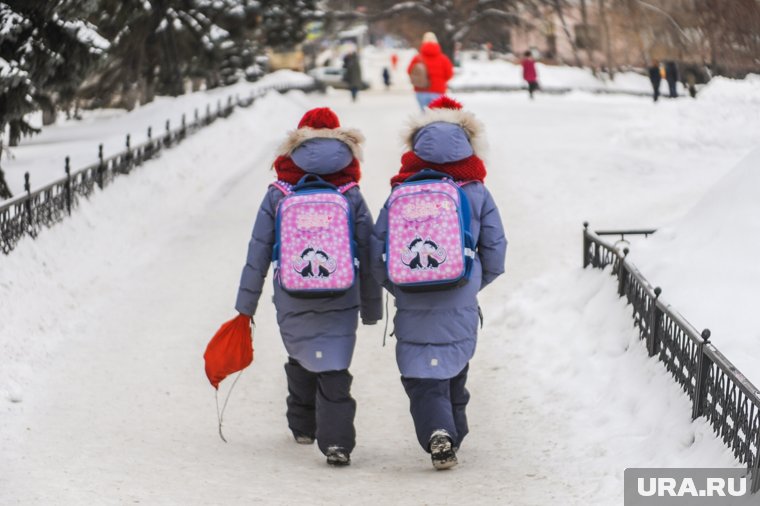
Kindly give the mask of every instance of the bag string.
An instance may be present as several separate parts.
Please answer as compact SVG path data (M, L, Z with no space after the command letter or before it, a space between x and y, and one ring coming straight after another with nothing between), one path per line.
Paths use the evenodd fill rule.
M215 397L218 420L218 427L219 435L223 442L227 443L228 442L224 436L222 431L224 410L225 411L229 400L233 390L244 370L241 370L236 377L230 388L229 392L228 392L221 410L221 412L219 408L218 395L218 390L215 390Z
M390 319L389 310L389 294L386 290L385 296L386 294L385 303L385 325L383 337L383 341L382 346L385 347L386 343L386 339L388 335L388 328ZM395 328L390 332L390 336L393 337L395 336Z
M238 373L229 390L226 397L221 410L221 412L219 408L218 395L218 389L215 389L215 398L218 421L218 429L219 435L223 442L228 443L228 442L224 436L222 428L223 424L223 416L230 398L233 390L245 369L243 369ZM255 323L252 316L251 319L250 326L255 329Z

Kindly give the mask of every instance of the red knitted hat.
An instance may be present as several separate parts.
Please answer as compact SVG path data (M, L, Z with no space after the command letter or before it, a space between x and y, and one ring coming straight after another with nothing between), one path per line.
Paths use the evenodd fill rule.
M335 129L340 127L340 123L336 114L329 108L324 107L310 110L304 114L298 125L298 129L305 127L316 129Z

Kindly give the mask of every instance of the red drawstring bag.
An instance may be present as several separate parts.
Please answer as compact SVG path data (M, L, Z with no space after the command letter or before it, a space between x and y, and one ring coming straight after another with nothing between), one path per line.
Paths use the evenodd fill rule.
M251 320L248 316L241 314L233 319L224 323L209 342L204 355L206 374L211 384L216 390L215 395L218 420L218 427L220 438L226 443L222 430L224 410L239 376L235 380L230 388L221 411L219 407L218 394L219 383L229 375L242 370L252 363L253 359Z
M224 323L209 342L204 354L206 374L212 386L218 390L219 383L229 375L242 370L252 363L253 357L252 337L249 317L241 314L231 320Z

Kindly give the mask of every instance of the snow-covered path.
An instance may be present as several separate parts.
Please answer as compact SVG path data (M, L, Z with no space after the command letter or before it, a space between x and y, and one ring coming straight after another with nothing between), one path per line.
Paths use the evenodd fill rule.
M471 370L470 433L460 453L461 466L450 472L434 472L416 442L394 359L392 342L381 348L382 326L360 328L354 364L358 443L350 469L328 469L316 448L293 444L284 419L284 357L267 288L257 317L255 362L238 383L225 418L226 445L218 439L212 391L203 373L202 349L219 324L229 318L252 221L271 173L267 171L274 147L307 108L329 104L345 124L361 128L367 137L362 187L372 210L381 207L401 152L397 131L415 105L408 93L363 93L355 106L343 93L325 96L273 95L215 125L86 202L75 217L18 246L11 256L0 259L0 349L5 357L0 365L0 503L5 504L548 504L621 504L624 467L695 465L733 466L735 461L701 421L691 422L688 400L636 342L628 314L608 277L580 269L580 228L584 218L599 226L656 225L682 212L733 164L725 148L658 142L657 128L692 114L684 104L665 103L655 110L647 100L591 96L543 97L531 104L524 95L467 95L460 98L486 122L492 147L487 181L500 206L510 241L507 276L482 294L486 323ZM674 190L672 182L691 176Z

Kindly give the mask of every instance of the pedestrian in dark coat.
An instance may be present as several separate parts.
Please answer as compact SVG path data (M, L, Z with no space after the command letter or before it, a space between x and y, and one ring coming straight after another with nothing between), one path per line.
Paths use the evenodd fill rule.
M362 74L360 63L357 53L354 51L345 56L344 61L344 79L348 86L352 97L352 101L356 101L358 94L358 92L363 85Z
M275 219L278 205L285 195L282 190L295 184L306 174L316 174L336 186L355 184L344 193L352 208L354 221L353 238L357 246L361 268L353 286L342 295L316 298L297 298L286 293L278 283L278 269L274 273L274 301L280 333L289 357L285 369L288 382L287 413L288 424L297 443L311 443L316 439L329 464L344 465L350 463L350 454L355 445L354 419L356 404L350 393L352 377L348 371L355 344L359 313L364 324L373 324L382 318L381 288L369 272L369 242L373 227L373 219L359 189L361 148L364 138L358 130L341 128L337 117L329 108L317 108L306 113L295 131L291 132L279 149L274 165L278 180L270 186L259 209L248 250L247 260L243 269L235 307L239 313L250 316L255 314L272 257L275 235Z
M413 120L405 137L409 151L402 156L400 172L390 180L393 187L426 167L449 175L462 186L470 206L470 231L477 247L469 281L462 286L441 291L409 292L397 289L389 280L383 256L388 234L388 202L379 215L371 241L371 261L372 273L394 297L397 310L395 315L396 357L404 388L410 400L410 408L419 443L424 450L431 453L434 466L440 469L457 464L455 452L468 432L465 409L470 395L465 387L469 363L475 351L479 319L478 293L503 273L507 242L498 209L491 195L483 183L486 173L485 165L479 155L483 149L484 127L471 113L463 111L460 104L444 96L430 104L428 111Z
M667 61L665 64L665 78L668 84L670 98L678 98L677 87L677 83L679 79L679 75L676 63L672 61Z
M660 94L659 90L661 79L661 71L659 63L657 60L653 60L651 64L648 68L648 72L649 78L653 88L653 98L654 102L657 102Z

